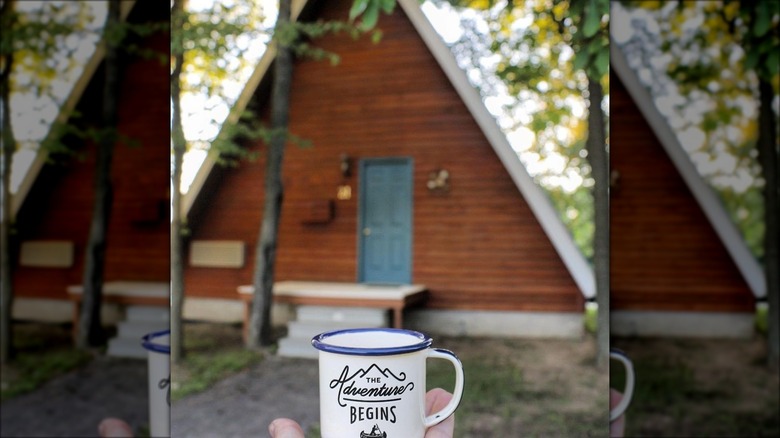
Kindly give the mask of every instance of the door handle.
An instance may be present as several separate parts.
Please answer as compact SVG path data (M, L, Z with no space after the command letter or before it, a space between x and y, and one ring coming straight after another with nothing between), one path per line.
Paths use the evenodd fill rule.
M365 227L363 230L363 235L366 236L370 236L371 234L371 229L369 227Z

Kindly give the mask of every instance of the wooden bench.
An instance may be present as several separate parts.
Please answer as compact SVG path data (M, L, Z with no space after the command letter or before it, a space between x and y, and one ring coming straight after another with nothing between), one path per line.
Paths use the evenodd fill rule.
M170 300L169 283L164 282L113 281L104 283L103 288L102 303L111 303L124 306L131 305L170 307ZM74 302L73 313L73 337L75 341L78 330L81 303L83 294L83 285L72 285L67 287L69 299Z
M376 285L351 283L318 282L298 281L282 281L274 284L273 295L274 302L297 305L313 305L337 307L367 307L387 309L393 312L393 328L403 328L403 312L405 308L421 303L427 299L428 295L427 288L423 285ZM251 313L251 305L254 294L254 287L250 285L238 286L239 296L244 303L244 336L248 333L249 321Z

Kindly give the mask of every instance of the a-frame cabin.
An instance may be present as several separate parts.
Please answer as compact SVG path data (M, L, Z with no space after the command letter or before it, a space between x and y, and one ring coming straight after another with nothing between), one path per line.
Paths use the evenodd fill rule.
M384 34L380 43L374 45L367 37L357 41L345 35L324 37L315 44L339 55L342 61L335 67L326 62L303 59L295 60L291 96L290 131L313 144L310 148L287 143L282 176L285 191L277 249L276 281L421 284L430 292L423 309L412 311L407 320L412 327L455 333L512 334L547 336L580 336L584 300L593 296L593 274L543 192L533 182L453 56L422 13L417 1L401 1L392 16L381 16L378 26ZM264 146L254 142L247 147L261 152L256 162L242 162L236 167L221 167L207 160L184 201L190 232L185 279L185 316L206 318L238 299L237 287L251 283L263 207ZM267 118L273 49L268 50L234 111L248 105ZM345 20L351 1L308 2L300 14L302 20ZM369 239L400 232L398 240L374 247ZM376 273L369 265L388 263ZM206 304L193 311L198 301Z

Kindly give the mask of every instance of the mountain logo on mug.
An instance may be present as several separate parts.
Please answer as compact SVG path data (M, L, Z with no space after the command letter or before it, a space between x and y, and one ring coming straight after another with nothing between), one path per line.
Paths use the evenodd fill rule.
M386 432L382 432L378 426L379 425L375 424L372 429L370 433L362 432L361 431L360 438L387 438L387 436Z
M402 395L413 390L415 386L413 382L406 382L407 376L405 372L395 373L386 368L382 370L377 364L373 364L366 369L362 368L354 372L350 372L349 366L344 367L339 377L330 381L329 388L337 390L337 402L340 407L349 407L350 424L370 420L388 421L394 424L397 420L395 402L402 400Z

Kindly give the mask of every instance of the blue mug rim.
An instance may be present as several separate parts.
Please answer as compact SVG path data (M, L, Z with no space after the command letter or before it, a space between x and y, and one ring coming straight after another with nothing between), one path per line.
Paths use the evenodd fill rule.
M411 330L391 328L356 328L354 329L344 329L326 332L320 334L314 337L311 342L312 346L318 350L330 353L361 356L383 356L410 353L423 350L429 348L433 342L431 337L419 332ZM395 347L366 348L360 347L350 347L333 345L327 343L327 339L334 336L353 333L365 333L367 332L400 334L415 337L420 341L412 344Z
M170 329L163 330L154 332L147 334L142 337L142 346L148 351L152 351L165 354L170 354L170 346L166 345L158 344L153 342L154 339L165 335L170 335Z

